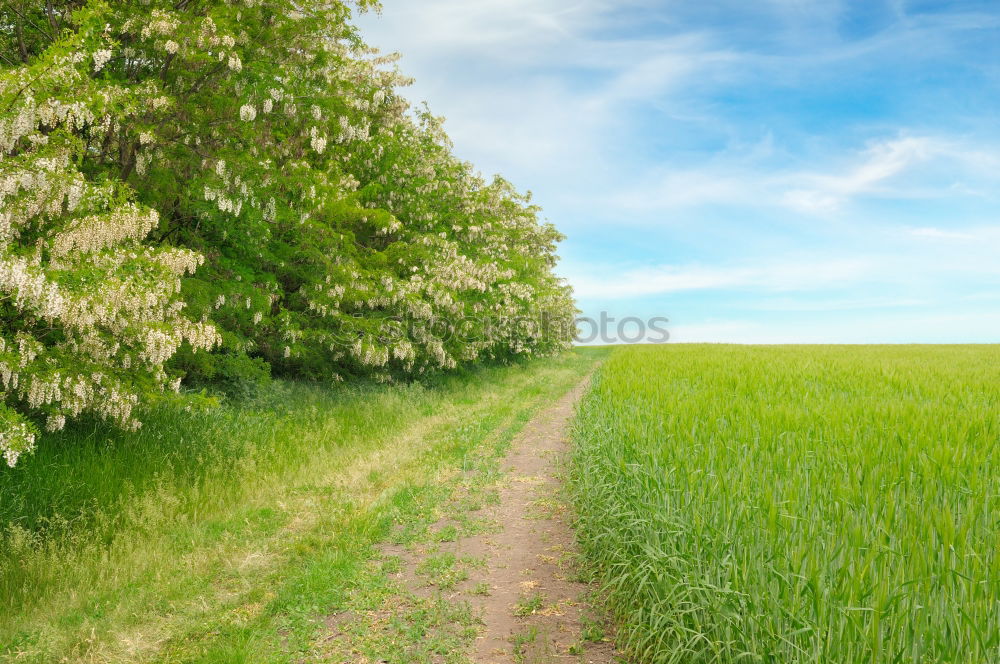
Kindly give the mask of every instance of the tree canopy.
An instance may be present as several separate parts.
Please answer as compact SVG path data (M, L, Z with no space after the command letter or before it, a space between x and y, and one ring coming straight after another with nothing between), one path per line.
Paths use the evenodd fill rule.
M488 180L454 154L439 117L409 104L398 92L407 82L388 57L365 45L351 21L353 12L375 8L371 0L191 0L73 1L7 0L0 9L0 419L0 451L10 465L32 447L41 426L55 431L70 417L89 413L132 428L143 405L179 389L182 380L245 379L270 371L333 381L364 375L387 379L427 374L485 358L502 359L553 353L569 345L575 309L569 288L553 274L559 235L526 196L500 177Z

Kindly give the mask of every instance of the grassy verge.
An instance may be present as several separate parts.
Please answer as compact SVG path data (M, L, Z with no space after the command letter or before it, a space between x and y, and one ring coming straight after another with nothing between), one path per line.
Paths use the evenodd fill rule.
M639 662L815 662L851 664L1000 661L1000 347L774 347L672 346L619 348L600 370L576 423L573 483L584 550L600 571L622 624L619 633Z
M480 444L513 433L534 412L574 384L592 367L598 355L591 351L507 368L485 369L441 380L433 386L362 387L335 389L281 383L255 402L228 405L209 413L162 412L151 416L139 434L109 434L105 429L80 427L41 442L38 453L0 475L0 662L292 662L308 657L327 616L342 609L375 553L374 545L389 535L395 523L413 519L444 498L444 486Z
M477 449L463 458L462 473L434 486L435 499L420 501L424 509L412 510L396 525L378 557L368 560L348 597L328 620L329 627L312 646L311 653L318 661L351 664L358 662L406 662L412 664L469 664L469 652L481 624L480 616L469 600L476 595L490 595L489 583L468 584L469 576L487 565L484 558L458 555L446 549L460 537L498 532L499 524L481 515L482 508L499 500L498 483L504 475L499 462L507 455L512 439L534 413L524 409L522 416L491 432Z

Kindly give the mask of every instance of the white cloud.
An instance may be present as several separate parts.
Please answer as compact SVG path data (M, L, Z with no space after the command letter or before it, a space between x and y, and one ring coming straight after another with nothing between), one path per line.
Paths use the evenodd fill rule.
M952 257L970 266L980 267L990 273L1000 272L1000 221L999 223L962 226L942 227L935 226L905 227L902 232L917 240L921 245L931 248L937 252L937 260L947 260ZM986 269L989 265L994 269Z
M406 44L421 44L418 55L422 58L448 58L453 51L474 51L477 57L502 57L505 53L516 61L538 51L550 48L554 42L561 42L593 24L609 4L600 0L580 0L571 3L555 0L422 0L418 2L387 2L382 16L375 19L360 19L367 35L378 42L381 37L392 36L395 49L405 51Z
M702 34L685 33L653 39L630 36L610 37L623 8L652 2L595 0L431 0L409 3L388 1L382 16L363 16L360 21L365 39L377 46L402 53L401 69L417 81L405 94L415 101L428 100L433 111L447 117L446 129L455 141L457 152L487 173L502 172L523 188L540 189L549 196L563 194L586 181L601 182L603 174L622 164L614 153L630 126L630 107L670 96L711 67L723 67L737 56L714 48Z
M743 176L732 172L724 166L716 167L681 169L672 170L618 192L614 192L607 196L605 204L610 209L622 209L632 211L663 211L676 208L691 207L707 204L750 204L763 202L760 195L766 195L765 184L749 175Z
M773 324L750 320L714 320L699 322L678 322L668 327L672 342L689 343L780 344L810 344L931 343L988 343L996 341L996 332L1000 327L1000 312L936 312L932 314L906 313L889 314L879 312L868 315L805 318Z
M978 239L970 247L964 242L950 249L942 247L939 242L930 242L900 250L888 235L878 242L872 239L870 251L863 254L849 247L810 256L805 255L777 260L764 255L738 263L707 265L702 264L625 266L621 265L569 265L565 270L578 298L584 301L639 300L679 293L696 292L743 293L746 301L740 308L762 311L810 311L931 306L939 284L964 284L965 291L993 291L1000 287L1000 226L958 231L954 234ZM795 298L775 299L775 294L799 294Z
M920 228L914 228L909 231L914 236L938 239L963 240L971 240L976 238L976 234L970 233L944 230L932 227L924 227Z
M408 95L415 100L428 100L435 112L444 114L459 154L489 173L502 172L521 187L534 190L546 207L555 202L570 206L585 199L587 209L649 211L710 204L761 206L819 215L835 213L862 195L906 197L961 193L969 184L950 180L910 183L906 175L922 163L952 161L984 178L1000 171L1000 151L976 149L933 135L896 135L876 141L860 151L834 146L813 156L818 166L793 170L773 158L775 140L769 127L761 128L769 149L762 153L758 144L745 145L702 94L778 76L801 76L829 62L871 57L872 50L896 52L927 28L912 25L850 44L834 40L843 6L809 0L772 0L769 12L787 22L788 34L814 43L816 48L806 53L789 43L789 53L769 54L733 50L722 33L693 28L668 30L654 38L635 36L634 15L629 30L622 30L623 10L639 8L651 18L665 15L663 5L653 0L387 0L383 15L361 18L365 38L377 45L403 53L402 69L418 81ZM657 164L631 154L626 145L646 142L631 127L635 105L657 106L667 132L695 128L707 135L734 132L728 148L681 159L668 154Z
M834 211L858 195L878 192L881 185L909 168L934 156L942 155L944 151L942 144L933 138L910 136L877 142L871 145L863 154L860 162L843 173L831 174L802 174L791 176L790 180L799 180L805 186L786 191L783 200L788 206L804 212L823 212Z
M773 166L773 138L767 134L762 141L716 154L698 165L661 166L653 173L627 188L608 194L604 202L609 208L622 207L628 210L651 212L716 204L754 208L788 209L797 213L825 215L842 211L850 203L865 195L901 199L960 197L983 197L1000 179L1000 148L971 147L967 142L931 135L913 136L901 135L872 142L864 149L817 156L827 165L821 169L784 169ZM980 183L980 187L972 187L964 180ZM926 172L916 173L922 167Z
M801 329L778 332L771 326L754 321L742 320L726 320L694 323L682 323L669 326L670 340L675 343L712 343L757 344L809 343L811 339L803 336Z
M405 95L444 115L458 154L487 173L500 172L536 198L570 238L565 254L613 256L619 264L562 266L581 299L623 299L633 305L672 293L698 293L698 301L744 299L746 310L799 312L805 318L827 311L899 309L1000 287L1000 224L971 225L1000 195L1000 142L990 118L924 117L909 111L823 129L796 121L794 108L779 108L786 90L817 92L842 80L863 84L857 73L882 73L959 52L965 30L999 26L998 18L956 14L912 16L899 4L896 19L869 36L846 39L840 33L845 3L814 0L720 3L709 13L696 4L655 0L384 0L384 15L362 19L363 36L378 47L403 52L401 69L418 81ZM773 324L718 320L689 330L698 340L837 340L830 331L791 327L775 335ZM681 258L665 260L660 245ZM761 110L761 90L771 95ZM763 21L748 27L740 17ZM703 20L710 13L732 18ZM625 9L644 8L626 17Z
M570 279L579 298L631 298L690 291L728 289L753 289L759 291L790 291L839 286L856 281L872 273L876 266L867 259L847 259L841 260L809 261L762 265L717 267L709 266L652 266L601 275L574 275Z
M830 297L817 298L813 296L803 297L789 298L755 300L742 308L749 310L780 312L828 312L862 310L882 310L921 307L933 304L932 300L909 297L887 296L842 298Z
M689 77L708 68L734 61L739 57L735 54L712 49L701 37L693 35L678 38L662 39L655 43L638 41L624 42L612 47L619 51L626 46L632 52L630 58L622 63L610 83L597 89L592 98L591 107L613 110L617 105L629 101L658 99L672 89L678 87ZM594 41L593 46L602 50L609 45Z

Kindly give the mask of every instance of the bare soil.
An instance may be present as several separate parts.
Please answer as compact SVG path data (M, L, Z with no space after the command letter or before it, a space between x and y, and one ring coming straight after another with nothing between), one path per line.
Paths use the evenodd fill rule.
M457 541L457 548L485 557L487 564L481 578L490 585L491 595L479 599L484 628L476 643L473 662L486 664L575 661L600 664L614 661L615 653L607 627L587 603L592 588L578 579L576 545L560 484L568 451L568 428L576 404L588 384L586 380L524 427L515 441L504 467L506 478L492 516L503 530L494 535Z

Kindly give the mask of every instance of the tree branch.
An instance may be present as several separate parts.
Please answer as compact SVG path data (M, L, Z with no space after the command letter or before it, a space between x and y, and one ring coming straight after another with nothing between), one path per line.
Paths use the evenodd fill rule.
M28 61L28 53L24 39L23 28L20 22L15 21L15 30L20 54L22 62L26 64Z

